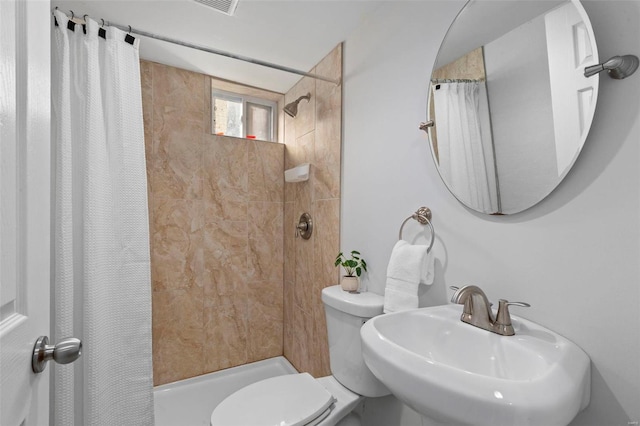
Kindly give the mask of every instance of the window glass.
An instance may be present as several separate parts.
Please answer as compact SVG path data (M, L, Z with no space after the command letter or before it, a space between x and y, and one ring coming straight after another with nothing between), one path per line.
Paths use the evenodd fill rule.
M246 105L246 112L247 136L255 136L256 139L271 141L272 139L272 108L271 106L247 102Z
M243 102L241 98L233 98L220 95L216 95L213 99L214 123L214 134L240 137L244 137L242 112L243 106Z

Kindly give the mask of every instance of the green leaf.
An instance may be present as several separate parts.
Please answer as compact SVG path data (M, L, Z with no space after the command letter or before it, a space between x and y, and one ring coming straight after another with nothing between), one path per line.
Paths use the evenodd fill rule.
M360 276L362 271L360 267L357 267L356 269L356 273L358 277Z
M357 254L355 255L360 255L361 253L355 250L354 249L351 253L352 255Z

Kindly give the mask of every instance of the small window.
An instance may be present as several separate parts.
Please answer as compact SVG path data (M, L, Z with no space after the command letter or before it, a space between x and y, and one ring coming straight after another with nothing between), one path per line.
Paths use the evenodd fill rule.
M275 141L276 137L274 126L275 122L276 103L267 100L250 97L239 94L213 90L212 95L212 134L271 141Z

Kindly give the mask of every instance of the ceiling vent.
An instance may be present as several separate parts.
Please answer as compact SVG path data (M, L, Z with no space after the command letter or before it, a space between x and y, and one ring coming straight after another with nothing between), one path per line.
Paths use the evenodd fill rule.
M239 0L193 0L196 2L205 5L213 9L233 17Z

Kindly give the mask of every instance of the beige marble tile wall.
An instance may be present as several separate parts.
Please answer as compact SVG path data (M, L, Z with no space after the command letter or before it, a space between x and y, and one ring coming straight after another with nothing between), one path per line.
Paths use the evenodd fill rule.
M339 248L340 189L342 113L342 86L304 77L285 96L285 104L309 92L311 96L310 102L302 101L299 105L297 118L285 117L285 167L290 168L305 162L311 163L310 179L306 182L285 183L284 236L285 255L284 290L284 355L300 371L306 371L317 377L330 374L328 349L324 311L321 299L321 289L338 283L339 271L332 265ZM334 78L342 78L342 45L339 45L310 72ZM313 236L308 240L295 237L294 232L299 216L305 212L310 213L314 224Z
M141 65L149 195L153 300L153 347L154 381L157 385L283 354L283 256L284 146L281 144L210 135L210 77L143 60Z

